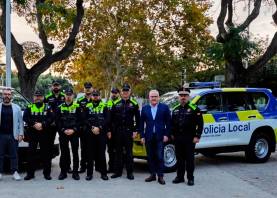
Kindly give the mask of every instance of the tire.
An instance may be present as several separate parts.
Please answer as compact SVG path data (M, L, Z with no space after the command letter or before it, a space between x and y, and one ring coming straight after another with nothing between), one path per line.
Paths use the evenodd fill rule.
M170 143L164 146L164 171L167 172L171 172L176 170L177 161L175 151L175 146L172 144Z
M270 141L269 137L262 133L258 133L253 135L249 144L245 152L246 158L248 161L256 163L263 163L267 161L270 157L271 153L270 146Z

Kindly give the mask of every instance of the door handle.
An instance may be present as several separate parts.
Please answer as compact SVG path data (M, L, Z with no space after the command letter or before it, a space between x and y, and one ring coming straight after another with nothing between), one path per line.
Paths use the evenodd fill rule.
M249 118L256 118L258 116L254 115L250 115L250 116L247 117Z
M218 119L220 120L218 121L227 121L227 117L222 117Z

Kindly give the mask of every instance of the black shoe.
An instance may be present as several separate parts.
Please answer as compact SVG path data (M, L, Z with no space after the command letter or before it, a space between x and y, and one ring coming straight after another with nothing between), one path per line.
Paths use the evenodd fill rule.
M63 180L67 178L67 174L65 173L63 173L61 172L58 178L59 180Z
M132 173L128 173L130 174L127 174L127 179L132 180L134 180L134 175Z
M149 177L145 179L145 182L149 182L156 181L156 176L154 175L153 175L149 176Z
M72 178L75 180L80 180L80 177L78 173L76 172L75 171L72 175Z
M177 177L171 182L175 184L183 183L184 182L184 178L181 178Z
M187 186L188 185L189 186L193 186L194 184L194 180L188 180Z
M30 180L35 178L35 176L33 175L27 174L24 178L24 180Z
M112 179L117 178L122 176L122 174L113 174L111 177Z
M81 167L79 171L77 172L81 173L85 173L86 172L86 168L85 167Z
M52 180L52 177L49 175L44 175L44 178L47 180Z
M165 185L166 184L164 179L162 178L164 177L159 177L158 179L158 183L162 185Z
M101 175L101 179L106 180L108 180L109 179L107 175Z
M85 179L88 181L92 180L93 179L93 175L87 175Z
M67 172L67 173L72 174L73 172L73 171L70 167Z

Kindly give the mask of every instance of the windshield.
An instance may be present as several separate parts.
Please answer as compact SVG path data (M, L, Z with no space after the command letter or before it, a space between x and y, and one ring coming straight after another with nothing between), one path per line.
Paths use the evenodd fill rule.
M161 96L161 100L159 100L163 103L168 105L170 109L172 109L177 105L179 101L178 100L178 95L177 91L172 91L174 92L169 92L165 94L164 94ZM204 92L211 89L192 89L190 94L191 100L196 96L200 94L202 92Z

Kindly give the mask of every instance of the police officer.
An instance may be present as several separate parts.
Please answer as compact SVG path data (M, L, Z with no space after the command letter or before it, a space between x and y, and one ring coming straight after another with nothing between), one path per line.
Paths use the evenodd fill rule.
M68 88L65 92L66 96L65 97L65 102L61 104L58 108L57 115L57 121L59 134L60 148L61 149L60 164L61 172L59 176L59 180L64 180L67 176L67 172L69 168L70 164L70 156L69 141L71 144L73 159L73 171L72 178L76 180L80 179L78 172L79 164L78 148L79 146L79 136L78 132L79 126L79 119L82 113L82 109L79 108L79 104L73 102L74 94L72 89Z
M53 80L52 83L51 88L51 92L45 96L44 101L44 103L52 109L54 113L54 117L56 113L59 106L60 105L64 102L65 98L65 94L61 91L61 86L58 80ZM53 122L51 126L49 128L51 136L51 148L53 148L57 131L58 131L56 122ZM56 121L56 118L55 119Z
M83 131L84 125L86 123L83 123L84 119L81 119L80 128L80 137L81 155L80 168L79 173L83 173L86 171L87 163L87 158L86 153L87 155L86 146L87 148L86 142L86 138L84 130ZM92 83L88 82L85 82L84 85L84 91L85 95L81 97L77 100L77 102L80 106L80 108L85 109L87 104L92 101L91 96L92 98L92 94L93 88Z
M50 180L52 179L50 175L51 171L51 137L49 133L49 127L54 120L53 114L53 110L43 102L44 98L43 94L39 91L36 91L33 98L34 103L29 105L27 109L24 112L23 119L26 123L28 127L29 146L28 163L27 175L25 176L24 180L29 180L35 177L34 173L36 168L36 154L38 143L40 148L43 165L43 172L45 180Z
M115 158L115 173L110 178L116 178L122 176L123 166L123 159L124 159L126 164L127 176L129 180L134 180L133 171L133 157L132 152L133 140L137 135L139 123L140 114L139 109L139 105L134 99L130 98L131 90L130 86L128 84L124 84L122 88L121 95L121 99L115 101L111 111L111 120L113 124L114 122L115 130L111 132L115 142L115 151L116 149ZM123 158L123 154L125 157Z
M108 149L109 159L109 163L108 161L109 168L108 172L113 173L115 169L115 147L114 138L111 137L111 132L109 132L108 135L108 139L107 143ZM111 98L112 99L108 100L107 105L110 112L116 100L118 100L120 97L120 93L119 89L115 88L112 88L111 93ZM112 122L111 124L111 130L113 131L115 128Z
M87 109L87 113L86 122L87 122L86 129L87 149L88 153L87 154L88 157L87 174L86 180L91 180L93 176L94 161L98 161L98 170L101 174L101 178L104 180L108 180L107 171L106 158L105 153L106 149L107 133L109 125L109 112L105 103L101 100L99 91L94 90L92 94L92 101L86 105Z
M172 182L176 184L184 181L185 169L187 173L188 184L190 186L194 185L194 174L193 176L195 166L194 163L194 158L195 144L199 142L202 133L203 127L203 120L202 115L199 108L189 100L190 98L189 93L190 95L190 89L181 87L178 91L180 103L173 108L172 117L172 135L175 142L175 148L177 160L177 176Z

